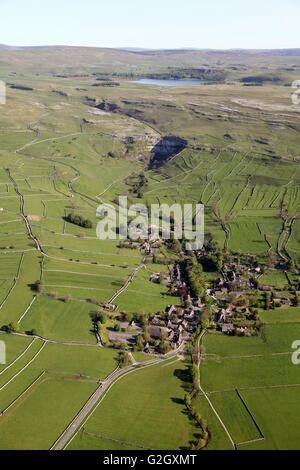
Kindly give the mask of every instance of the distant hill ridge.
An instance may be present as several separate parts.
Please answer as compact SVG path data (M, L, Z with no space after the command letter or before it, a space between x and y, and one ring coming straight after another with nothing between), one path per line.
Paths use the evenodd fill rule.
M88 47L84 46L52 45L24 46L17 46L2 44L0 44L0 50L21 50L28 49L26 50L45 49L53 49L62 48L77 49L98 50L117 50L129 52L141 52L139 53L155 52L159 53L164 52L188 52L192 51L207 52L250 53L277 55L287 55L285 56L293 55L300 56L300 48L267 49L254 49L234 48L224 49L202 48L187 47L179 48L151 48L129 47L117 47L113 48L99 47L90 46Z
M18 47L6 45L0 45L0 58L1 66L10 70L21 70L33 72L53 71L53 67L57 73L64 69L82 70L88 68L95 68L104 69L108 66L117 73L120 69L133 71L132 67L145 67L153 71L158 68L179 67L209 67L213 66L224 67L231 65L254 66L262 67L266 65L300 65L300 48L291 49L257 50L234 49L228 50L198 49L161 49L117 48L84 47L59 45L49 46L30 46Z

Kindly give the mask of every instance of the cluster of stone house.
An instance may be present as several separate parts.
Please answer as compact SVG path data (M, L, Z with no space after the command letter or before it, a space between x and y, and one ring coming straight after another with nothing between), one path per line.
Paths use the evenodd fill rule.
M108 304L104 304L102 308L105 310L111 311L115 311L117 307L117 305L110 303L106 303Z
M225 263L223 266L224 278L218 278L215 282L215 286L216 290L226 293L230 290L230 285L235 285L236 287L249 288L249 289L253 287L251 280L255 279L261 272L261 267L248 267L244 265L233 263Z
M160 273L155 273L151 275L150 280L151 282L158 283L159 283L161 278L163 281L163 283L169 283L171 279L169 273L163 272L158 272Z
M290 306L292 305L292 302L290 298L283 296L277 296L273 299L275 306L280 304Z
M232 315L232 312L229 311L229 309L221 309L214 313L214 318L213 322L217 329L221 330L223 334L224 332L225 334L229 333L232 333L235 329L232 323L229 323L228 321Z
M227 309L222 308L214 313L213 325L215 325L216 329L221 331L225 334L232 334L235 332L239 332L245 334L250 334L248 327L237 327L230 322L231 318L236 314L240 313L246 315L251 313L248 307L229 306Z
M186 309L178 311L178 307L174 305L169 305L162 316L158 314L154 315L150 320L148 328L148 332L152 339L157 340L164 339L169 342L172 349L176 349L181 345L183 341L188 339L192 332L194 327L198 324L201 310L203 306L200 299L191 299L189 296L190 302L190 307ZM148 342L143 350L146 352L152 352Z

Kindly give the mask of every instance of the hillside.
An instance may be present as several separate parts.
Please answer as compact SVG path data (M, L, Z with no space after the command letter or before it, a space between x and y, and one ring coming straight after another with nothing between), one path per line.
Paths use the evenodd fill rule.
M291 344L300 335L300 221L300 108L291 101L291 82L300 76L300 51L127 50L57 46L42 48L0 48L1 80L6 81L6 104L0 106L0 338L6 344L7 362L0 365L0 449L89 449L98 450L179 449L290 449L298 445L299 423L299 371L291 361ZM98 209L102 203L118 208L119 195L128 197L128 205L144 203L147 209L153 204L188 206L189 216L195 223L195 203L204 204L204 247L195 251L187 250L183 236L147 240L126 238L99 239L96 228L101 219ZM131 83L130 78L178 78L177 86ZM211 77L210 83L190 85L180 78ZM135 219L130 213L127 222L115 232L119 236ZM171 234L175 233L175 220L171 220ZM148 222L147 233L154 227Z
M267 66L273 68L283 64L300 65L300 49L288 50L171 50L132 50L83 47L56 46L24 48L17 48L6 46L0 46L0 58L1 68L21 69L33 72L37 66L40 71L49 72L56 70L69 68L79 70L83 67L88 69L93 68L112 70L127 70L139 71L152 69L152 70L170 67L203 67L210 66L227 67L231 65L238 67L260 67L265 70Z

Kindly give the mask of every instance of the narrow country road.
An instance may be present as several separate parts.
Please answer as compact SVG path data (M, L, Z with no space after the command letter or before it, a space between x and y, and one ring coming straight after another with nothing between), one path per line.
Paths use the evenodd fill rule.
M145 260L146 259L143 259L141 264L137 267L134 270L121 288L116 292L114 294L109 300L108 302L109 304L113 302L121 293L125 291L131 282L134 278L137 273L141 268L145 266L144 264Z

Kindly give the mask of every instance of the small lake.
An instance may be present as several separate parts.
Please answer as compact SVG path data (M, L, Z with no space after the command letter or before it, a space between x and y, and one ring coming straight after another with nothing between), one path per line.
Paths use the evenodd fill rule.
M210 81L193 79L187 80L163 79L150 79L144 78L146 79L141 79L133 81L128 82L130 83L134 83L151 85L168 86L183 86L200 85L210 83Z

